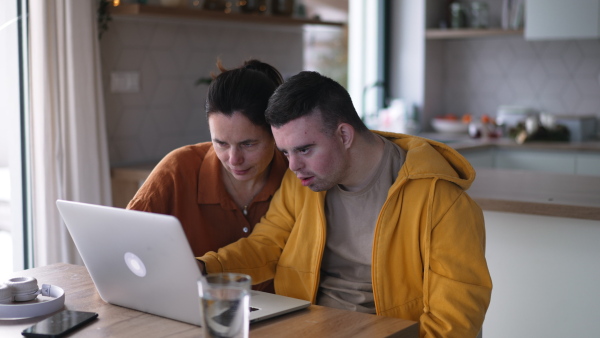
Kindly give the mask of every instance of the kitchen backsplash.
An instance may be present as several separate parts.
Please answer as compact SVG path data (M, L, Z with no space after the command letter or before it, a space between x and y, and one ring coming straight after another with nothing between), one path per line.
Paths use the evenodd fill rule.
M279 69L285 78L303 70L303 36L301 27L279 27L236 23L206 22L162 19L161 20L114 18L101 40L101 55L110 161L112 167L159 160L171 150L184 145L210 140L204 109L204 103L207 85L194 85L197 79L210 76L211 72L218 74L216 61L219 57L226 68L236 67L248 58L256 58L271 64ZM140 80L140 91L135 93L112 93L110 84L112 72L138 72Z
M445 55L441 57L443 73L442 77L444 98L442 106L446 109L445 113L483 115L495 116L499 105L524 105L547 113L565 115L594 115L600 118L600 40L537 41L533 42L524 40L522 36L456 40L445 41Z
M217 71L215 61L219 56L226 67L235 67L248 58L257 58L273 64L287 77L303 70L303 32L301 27L279 27L234 23L114 18L101 41L101 50L110 158L112 167L158 160L172 150L183 145L210 140L203 107L207 85L195 85L196 80ZM600 118L600 40L539 41L533 42L525 41L522 36L436 41L446 47L433 49L444 54L434 56L441 64L441 72L435 79L442 82L441 114L447 113L495 116L499 105L523 105L549 113L565 115L594 115ZM112 72L139 72L141 90L136 93L112 93L110 89Z

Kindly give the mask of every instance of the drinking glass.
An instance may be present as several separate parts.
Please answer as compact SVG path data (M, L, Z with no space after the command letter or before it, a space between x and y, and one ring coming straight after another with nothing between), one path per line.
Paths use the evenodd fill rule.
M219 273L202 276L198 282L198 286L201 305L202 325L204 332L204 337L224 337L247 338L249 334L249 307L251 284L251 277L245 274L231 273Z

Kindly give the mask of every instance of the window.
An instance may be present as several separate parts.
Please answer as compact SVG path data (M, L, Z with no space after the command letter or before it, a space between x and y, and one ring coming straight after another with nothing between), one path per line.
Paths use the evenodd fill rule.
M24 141L26 137L26 131L23 127L27 116L27 50L27 24L26 19L27 1L23 0L0 1L0 45L4 47L0 57L0 122L0 274L29 267L28 257L25 253L28 232L23 225L30 223L25 221L27 206L27 177L23 169L27 169Z
M386 85L384 77L385 71L385 9L386 3L382 0L373 1L359 0L349 0L349 21L350 23L348 48L349 80L348 78L349 91L357 111L367 122L371 116L377 115L378 111L385 106L385 91Z

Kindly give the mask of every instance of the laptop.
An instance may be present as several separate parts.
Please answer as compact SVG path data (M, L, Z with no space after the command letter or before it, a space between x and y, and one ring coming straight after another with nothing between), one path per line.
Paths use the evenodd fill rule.
M200 307L197 284L201 274L194 256L178 219L174 216L61 200L57 200L57 207L77 248L101 298L109 303L200 326ZM311 305L308 301L253 290L251 294L250 307L250 322L252 323L302 309Z

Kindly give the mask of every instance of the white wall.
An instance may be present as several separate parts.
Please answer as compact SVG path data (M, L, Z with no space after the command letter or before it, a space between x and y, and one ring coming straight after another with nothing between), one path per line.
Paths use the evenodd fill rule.
M442 80L444 88L443 105L446 113L484 115L495 116L498 105L523 105L549 113L563 115L595 115L600 117L600 40L570 40L533 42L524 40L523 36L511 37L445 41L445 58L441 61L445 70Z
M170 151L183 145L210 140L204 109L207 85L194 86L195 81L201 77L208 77L211 72L219 74L216 64L217 57L221 58L226 68L238 67L246 59L257 58L278 68L285 78L303 70L303 27L286 27L266 25L194 20L180 20L160 18L148 19L136 19L115 17L102 37L101 48L110 161L112 166L159 160ZM110 72L127 72L131 71L140 73L141 90L137 93L110 93Z
M527 337L561 338L566 337L597 337L600 329L600 256L600 221L596 221L484 211L487 234L487 249L486 254L493 282L492 300L483 327L483 337L488 338Z

